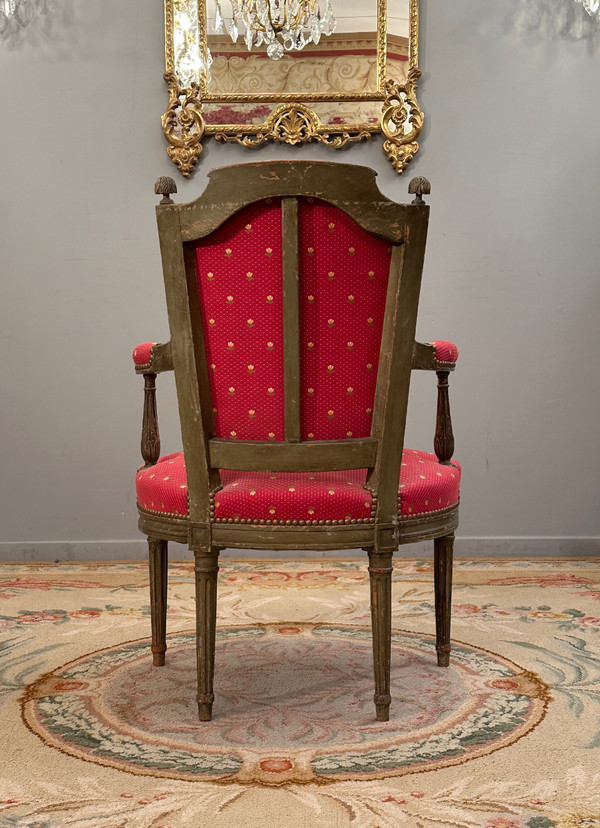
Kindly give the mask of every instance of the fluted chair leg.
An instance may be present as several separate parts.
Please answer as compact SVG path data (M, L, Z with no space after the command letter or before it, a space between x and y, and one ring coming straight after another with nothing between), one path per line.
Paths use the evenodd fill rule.
M165 666L166 642L167 581L168 559L168 544L166 540L149 538L149 577L151 617L153 666Z
M200 721L210 721L212 717L212 710L214 698L213 685L215 649L217 582L219 552L212 549L204 553L195 551L196 616L197 630L198 709Z
M450 653L451 649L450 641L451 619L452 575L454 532L448 535L434 539L434 580L436 627L436 646L438 666L449 666Z
M390 689L391 641L391 611L392 555L369 552L369 567L371 594L371 607L375 688L374 700L376 708L376 721L388 721L391 700Z

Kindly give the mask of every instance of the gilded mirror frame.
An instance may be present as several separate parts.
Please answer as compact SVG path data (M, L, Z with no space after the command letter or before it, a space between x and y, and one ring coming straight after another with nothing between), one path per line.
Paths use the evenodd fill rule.
M423 115L416 97L417 82L421 72L418 66L419 0L409 0L408 72L403 80L394 79L387 70L387 0L377 0L376 66L377 90L343 94L329 93L209 93L208 50L206 0L165 0L165 78L169 92L168 106L162 117L162 129L168 143L167 153L185 178L191 174L203 151L202 143L205 137L212 137L221 142L233 142L252 149L274 141L296 145L317 141L334 148L342 148L351 143L370 139L375 134L383 133L383 149L396 172L402 173L419 149L418 139L423 125ZM315 110L314 104L381 101L380 121L325 123ZM263 123L207 123L206 106L217 104L275 104ZM188 61L187 74L183 69L182 54ZM185 18L185 26L179 24Z

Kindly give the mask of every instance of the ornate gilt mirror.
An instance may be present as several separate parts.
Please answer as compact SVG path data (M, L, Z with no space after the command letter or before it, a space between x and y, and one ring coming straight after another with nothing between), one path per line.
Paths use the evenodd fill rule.
M209 135L222 142L234 142L246 147L258 147L271 141L300 144L316 140L337 149L383 132L383 149L398 174L404 170L417 152L423 117L415 95L420 71L418 67L418 0L165 0L165 29L166 79L169 90L169 104L161 120L169 155L184 176L189 177L202 153L202 140Z

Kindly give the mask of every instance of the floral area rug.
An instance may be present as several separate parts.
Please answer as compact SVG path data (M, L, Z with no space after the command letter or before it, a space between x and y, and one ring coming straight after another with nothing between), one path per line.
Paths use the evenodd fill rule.
M219 587L214 717L209 724L196 721L193 564L171 563L166 667L151 667L147 567L143 564L3 564L0 574L0 827L59 828L66 826L162 828L235 826L241 828L387 828L395 825L410 828L600 828L600 573L597 561L458 561L455 570L451 667L437 668L434 645L433 580L431 560L395 563L393 597L392 706L390 723L377 723L374 718L368 575L365 561L222 561Z

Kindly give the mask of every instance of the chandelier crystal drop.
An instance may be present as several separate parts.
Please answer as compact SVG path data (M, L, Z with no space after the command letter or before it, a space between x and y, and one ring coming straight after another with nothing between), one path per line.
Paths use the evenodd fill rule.
M590 16L600 20L600 0L576 0L581 3L583 7Z
M218 34L228 33L235 44L241 34L248 50L265 45L267 54L273 61L283 57L285 51L300 50L310 42L318 44L322 36L332 35L338 23L334 16L330 0L326 0L323 10L321 0L229 0L231 7L231 16L226 19L223 14L219 0L215 0L216 10L214 21L214 31Z
M200 29L198 13L198 3L187 0L177 0L174 4L174 24L173 45L175 72L181 89L189 89L193 83L201 85L204 79L207 83L210 78L210 69L212 62L212 56L210 51L207 47L204 59L200 45Z
M48 4L47 0L0 0L0 36L5 38L16 32L21 28L27 27L38 14L44 14L48 12Z

